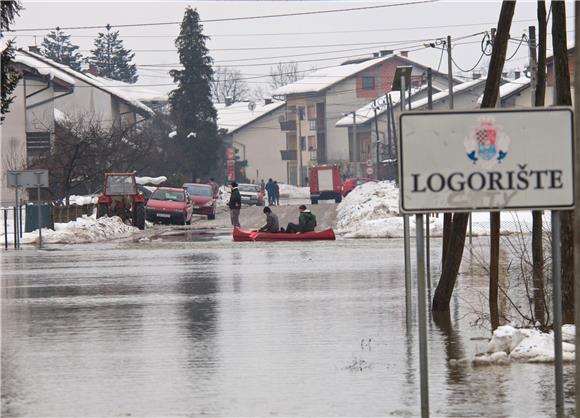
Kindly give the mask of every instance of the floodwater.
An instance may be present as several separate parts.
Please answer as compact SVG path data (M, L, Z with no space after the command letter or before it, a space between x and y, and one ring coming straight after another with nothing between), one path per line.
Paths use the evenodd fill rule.
M339 240L335 242L278 243L233 243L228 236L187 235L146 242L63 246L3 252L2 263L2 416L420 416L418 340L416 318L406 324L402 242L398 240ZM521 364L487 367L449 366L449 358L471 357L486 346L488 331L470 326L468 289L486 289L485 281L465 273L459 278L449 324L428 323L430 406L432 416L555 416L553 365ZM574 366L565 368L566 413L574 414ZM438 248L433 249L433 258L438 259Z

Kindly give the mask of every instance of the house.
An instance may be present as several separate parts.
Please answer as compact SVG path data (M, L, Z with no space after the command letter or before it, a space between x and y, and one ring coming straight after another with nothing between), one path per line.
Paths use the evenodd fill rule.
M239 150L239 158L247 163L244 169L246 177L258 183L263 179L273 178L283 182L287 182L286 168L280 161L280 151L286 148L286 134L279 129L279 118L285 116L285 102L266 99L263 104L257 104L253 102L242 102L230 104L215 104L218 115L217 123L219 128L228 131L225 139L226 145L231 146Z
M342 65L321 69L296 82L279 88L274 92L274 96L284 97L286 101L286 117L280 123L280 129L286 133L286 151L283 155L286 165L288 181L293 184L303 184L309 166L327 163L340 164L343 172L356 172L360 166L360 162L353 152L353 144L349 140L348 131L335 124L346 115L368 104L370 100L383 96L391 90L395 72L398 66L412 66L411 81L412 87L419 87L424 83L427 67L408 58L407 54L404 50L398 55L389 49L376 54L372 58L348 61ZM439 91L447 88L448 83L446 74L433 71L433 84ZM298 140L302 146L298 153Z
M113 85L55 62L33 52L20 49L15 52L13 66L22 76L14 91L14 100L4 122L0 128L2 138L0 154L4 175L6 170L26 167L31 159L49 152L55 136L55 122L65 118L87 117L98 121L105 127L130 127L153 114L151 109ZM5 189L6 182L3 178L2 193L0 197L2 204L13 203L10 190Z
M379 170L379 177L392 178L395 173L391 170L387 170L382 166L377 167L376 161L393 160L397 157L396 138L398 130L398 117L401 111L401 96L399 91L391 91L384 96L371 102L356 110L356 119L349 115L342 118L336 123L337 127L348 129L348 137L351 144L356 140L358 152L359 152L358 161L364 162L370 160L372 164L367 163L368 166L373 168L373 174ZM478 99L485 87L485 79L477 79L458 84L453 87L454 109L473 109L478 107ZM413 110L428 110L428 90L426 85L411 89L410 96L411 103L409 107ZM434 87L432 94L432 110L447 110L449 106L449 89L441 91ZM363 169L363 162L357 172L344 173L348 176L361 176ZM393 120L390 133L388 126L389 120ZM393 123L397 131L391 135ZM408 103L410 94L406 94L406 102ZM356 125L356 138L354 137L355 133L354 125ZM393 106L391 113L390 104Z
M54 137L54 105L55 99L72 94L76 84L74 79L61 70L46 65L41 61L16 50L13 64L13 68L21 76L13 92L13 101L0 128L1 135L0 152L2 171L1 175L2 185L0 189L0 206L14 205L14 190L6 187L6 171L13 170L21 170L27 167L29 158L49 150ZM26 199L24 192L21 196Z

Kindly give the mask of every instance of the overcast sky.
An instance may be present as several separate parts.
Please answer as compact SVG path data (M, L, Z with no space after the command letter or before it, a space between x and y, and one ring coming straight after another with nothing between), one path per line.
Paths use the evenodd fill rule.
M440 1L431 3L337 13L237 21L204 23L204 33L211 37L207 44L216 65L226 65L236 67L249 77L267 76L272 62L298 60L300 69L318 68L338 64L349 56L358 56L382 49L402 50L419 48L428 40L446 36L461 37L489 30L497 22L501 5L499 1L476 2ZM201 20L370 6L390 3L386 1L367 2L341 1L265 1L131 2L95 2L78 0L73 2L23 1L25 8L15 22L12 29L35 29L80 26L103 26L101 29L65 30L84 55L88 55L95 35L108 24L115 25L139 23L180 22L187 5L198 8ZM162 67L142 67L142 65L178 64L174 41L179 31L179 25L119 28L125 46L135 51L135 61L139 66L140 84L164 91L172 89L171 80ZM478 35L458 41L452 52L458 65L465 69L472 67L481 56L480 42L483 35ZM536 1L518 1L511 31L512 38L520 38L530 25L536 25ZM440 60L441 51L429 48L410 53L410 58L437 69ZM48 31L17 32L17 44L22 47L41 43L43 37ZM523 68L528 59L528 50L523 45L505 68ZM567 4L569 42L573 40L573 1ZM253 84L267 86L268 78L252 78ZM518 42L509 43L508 57L517 49ZM249 50L244 48L295 47L299 48ZM447 61L445 56L441 64L441 71L447 72ZM275 58L289 55L293 57Z

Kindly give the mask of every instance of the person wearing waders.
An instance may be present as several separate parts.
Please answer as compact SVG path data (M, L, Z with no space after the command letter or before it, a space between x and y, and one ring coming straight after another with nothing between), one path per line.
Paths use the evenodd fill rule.
M238 189L238 184L235 182L231 182L231 193L229 201L228 206L230 210L230 214L231 222L233 227L240 227L239 217L241 206L241 197L240 193Z

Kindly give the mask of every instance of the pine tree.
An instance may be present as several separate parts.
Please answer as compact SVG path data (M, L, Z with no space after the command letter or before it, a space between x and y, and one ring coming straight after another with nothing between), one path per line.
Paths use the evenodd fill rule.
M77 51L79 47L71 43L70 39L70 35L68 35L57 27L57 28L44 37L41 47L41 54L47 58L59 63L66 65L77 71L81 71L82 55Z
M95 49L91 51L91 55L88 60L90 64L92 64L96 67L98 76L104 77L129 83L135 83L138 79L136 64L130 64L135 55L130 49L124 48L123 42L119 37L119 31L110 31L111 26L107 26L107 33L99 33L94 42Z
M1 56L0 61L1 71L0 100L1 98L0 115L0 123L4 120L4 114L8 113L10 104L14 98L10 95L18 83L19 75L11 69L11 63L14 58L14 50L12 41L5 42L2 38L4 37L4 32L9 30L11 25L14 21L15 16L17 16L22 7L19 1L0 1L0 44Z
M183 150L183 166L184 173L191 173L193 180L197 177L206 176L215 171L218 166L218 151L221 147L221 140L216 123L217 113L212 102L212 88L213 76L212 61L205 43L209 38L202 33L203 29L199 22L199 15L197 11L188 7L185 12L179 35L175 42L183 69L171 69L170 73L178 87L170 93L169 101L171 105L172 116L177 128L177 140Z

